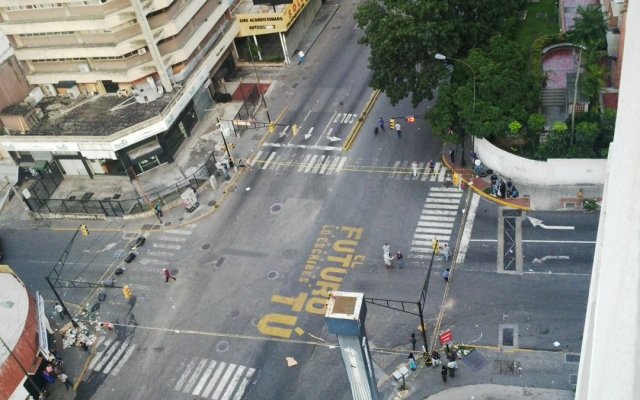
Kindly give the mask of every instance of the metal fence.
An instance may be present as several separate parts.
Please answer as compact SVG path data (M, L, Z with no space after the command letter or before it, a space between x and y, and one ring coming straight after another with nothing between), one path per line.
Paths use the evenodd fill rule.
M51 171L47 170L40 179L36 180L29 189L32 194L31 198L25 200L30 210L34 212L64 214L85 214L104 215L110 217L119 217L144 212L152 209L157 202L165 204L178 200L183 192L188 189L198 189L212 176L217 176L216 157L212 152L201 167L187 178L160 190L149 193L145 196L131 199L105 199L101 200L81 199L59 199L51 198L51 195L60 184L63 178L61 172L55 164Z

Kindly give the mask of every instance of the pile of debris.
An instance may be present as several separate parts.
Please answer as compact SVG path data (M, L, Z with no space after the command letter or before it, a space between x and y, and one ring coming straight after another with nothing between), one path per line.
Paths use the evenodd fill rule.
M62 337L63 347L65 349L75 345L76 346L81 347L86 350L86 349L94 344L96 340L96 336L89 333L89 328L83 322L78 322L78 328L74 327L70 321L60 329L59 332Z

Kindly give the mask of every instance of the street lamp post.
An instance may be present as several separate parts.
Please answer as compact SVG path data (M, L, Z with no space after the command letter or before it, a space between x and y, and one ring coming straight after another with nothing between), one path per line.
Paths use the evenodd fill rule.
M272 123L268 109L262 90L260 83L259 76L257 70L256 64L254 59L251 47L251 43L249 41L248 46L250 56L257 82L257 87L263 104L265 108L267 118L269 123Z
M473 79L473 91L472 112L475 117L476 90L476 75L474 69L466 62L462 60L454 58L448 57L440 53L436 53L434 57L438 60L443 61L450 60L455 61L461 63L467 67L471 71ZM464 139L464 135L462 132L462 150L461 165L463 168L466 164L465 159ZM474 135L470 135L472 136L472 145L473 147Z

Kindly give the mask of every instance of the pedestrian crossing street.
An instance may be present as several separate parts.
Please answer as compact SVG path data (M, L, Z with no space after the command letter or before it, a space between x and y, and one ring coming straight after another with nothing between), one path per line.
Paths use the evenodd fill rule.
M201 358L192 359L185 367L184 363L179 367L178 373L183 372L175 383L171 383L174 391L181 392L194 396L216 400L241 400L243 395L255 372L255 368L251 368L242 365Z
M343 172L363 172L383 174L389 179L410 181L419 181L442 182L449 179L448 170L441 162L434 163L434 169L431 173L427 162L418 162L415 177L411 161L397 159L392 166L364 166L349 163L348 157L340 155L314 154L310 153L300 154L277 151L260 150L248 162L252 168L263 170L279 171L292 170L299 173L325 175L337 175Z
M454 249L449 243L457 214L461 203L463 192L457 188L434 187L431 188L423 206L416 229L413 236L408 256L408 260L423 261L431 258L433 250L432 246L434 238L439 241L439 245L449 244L449 248Z
M116 335L113 333L108 336L101 336L97 338L95 345L96 352L88 366L88 369L108 375L117 376L122 367L131 356L136 349L136 345L131 343L133 336L129 336L124 340L118 340Z

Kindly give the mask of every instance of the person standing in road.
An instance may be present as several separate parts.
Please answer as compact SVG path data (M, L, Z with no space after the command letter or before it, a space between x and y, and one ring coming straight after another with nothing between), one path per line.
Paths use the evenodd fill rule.
M411 165L412 169L412 173L413 177L417 177L418 173L418 163L415 161L413 161Z
M298 53L299 60L298 65L302 64L304 61L305 57L305 53L301 50L299 50Z
M397 123L396 121L395 127L398 138L402 137L401 136L401 127L400 123Z
M435 163L432 161L434 160L430 160L428 165L429 167L429 174L433 174L434 172Z
M450 274L450 270L448 267L443 273L444 281L448 283Z
M159 201L155 204L154 209L155 212L158 217L163 217L162 206L161 202Z
M455 153L454 149L451 149L449 153L449 157L452 164L453 165L455 165Z
M389 252L385 253L384 254L383 256L385 267L388 271L389 270L393 268L392 261L395 257L392 257Z
M454 376L455 378L455 371L457 368L457 363L454 359L453 361L449 361L447 365L447 369L449 373L449 376L453 378Z
M437 351L433 350L431 354L432 366L434 368L436 368L436 366L441 364L441 359L440 355Z
M380 129L383 133L385 130L385 126L384 128L385 124L384 121L382 117L380 117L378 122L379 124Z
M412 346L412 350L415 351L416 347L417 339L416 341L415 333L411 333L410 338L410 342Z
M64 320L64 310L62 306L58 303L56 303L54 307L55 310L58 314L61 319Z
M401 270L404 266L403 256L401 252L399 251L397 251L395 258L397 259L399 268L401 268Z
M58 373L58 378L65 386L67 391L70 389L68 388L73 388L73 384L66 374L63 372L59 374Z
M449 245L445 243L443 246L442 252L445 259L445 261L449 261L449 256L451 255L450 250L451 249L447 246Z
M441 375L443 383L446 383L447 381L447 367L443 365L441 371Z
M390 247L387 242L383 246L383 254L390 253Z
M176 278L172 276L171 272L166 268L163 268L163 275L165 278L165 282L168 283L169 281L169 279L174 279L172 280L176 281Z

